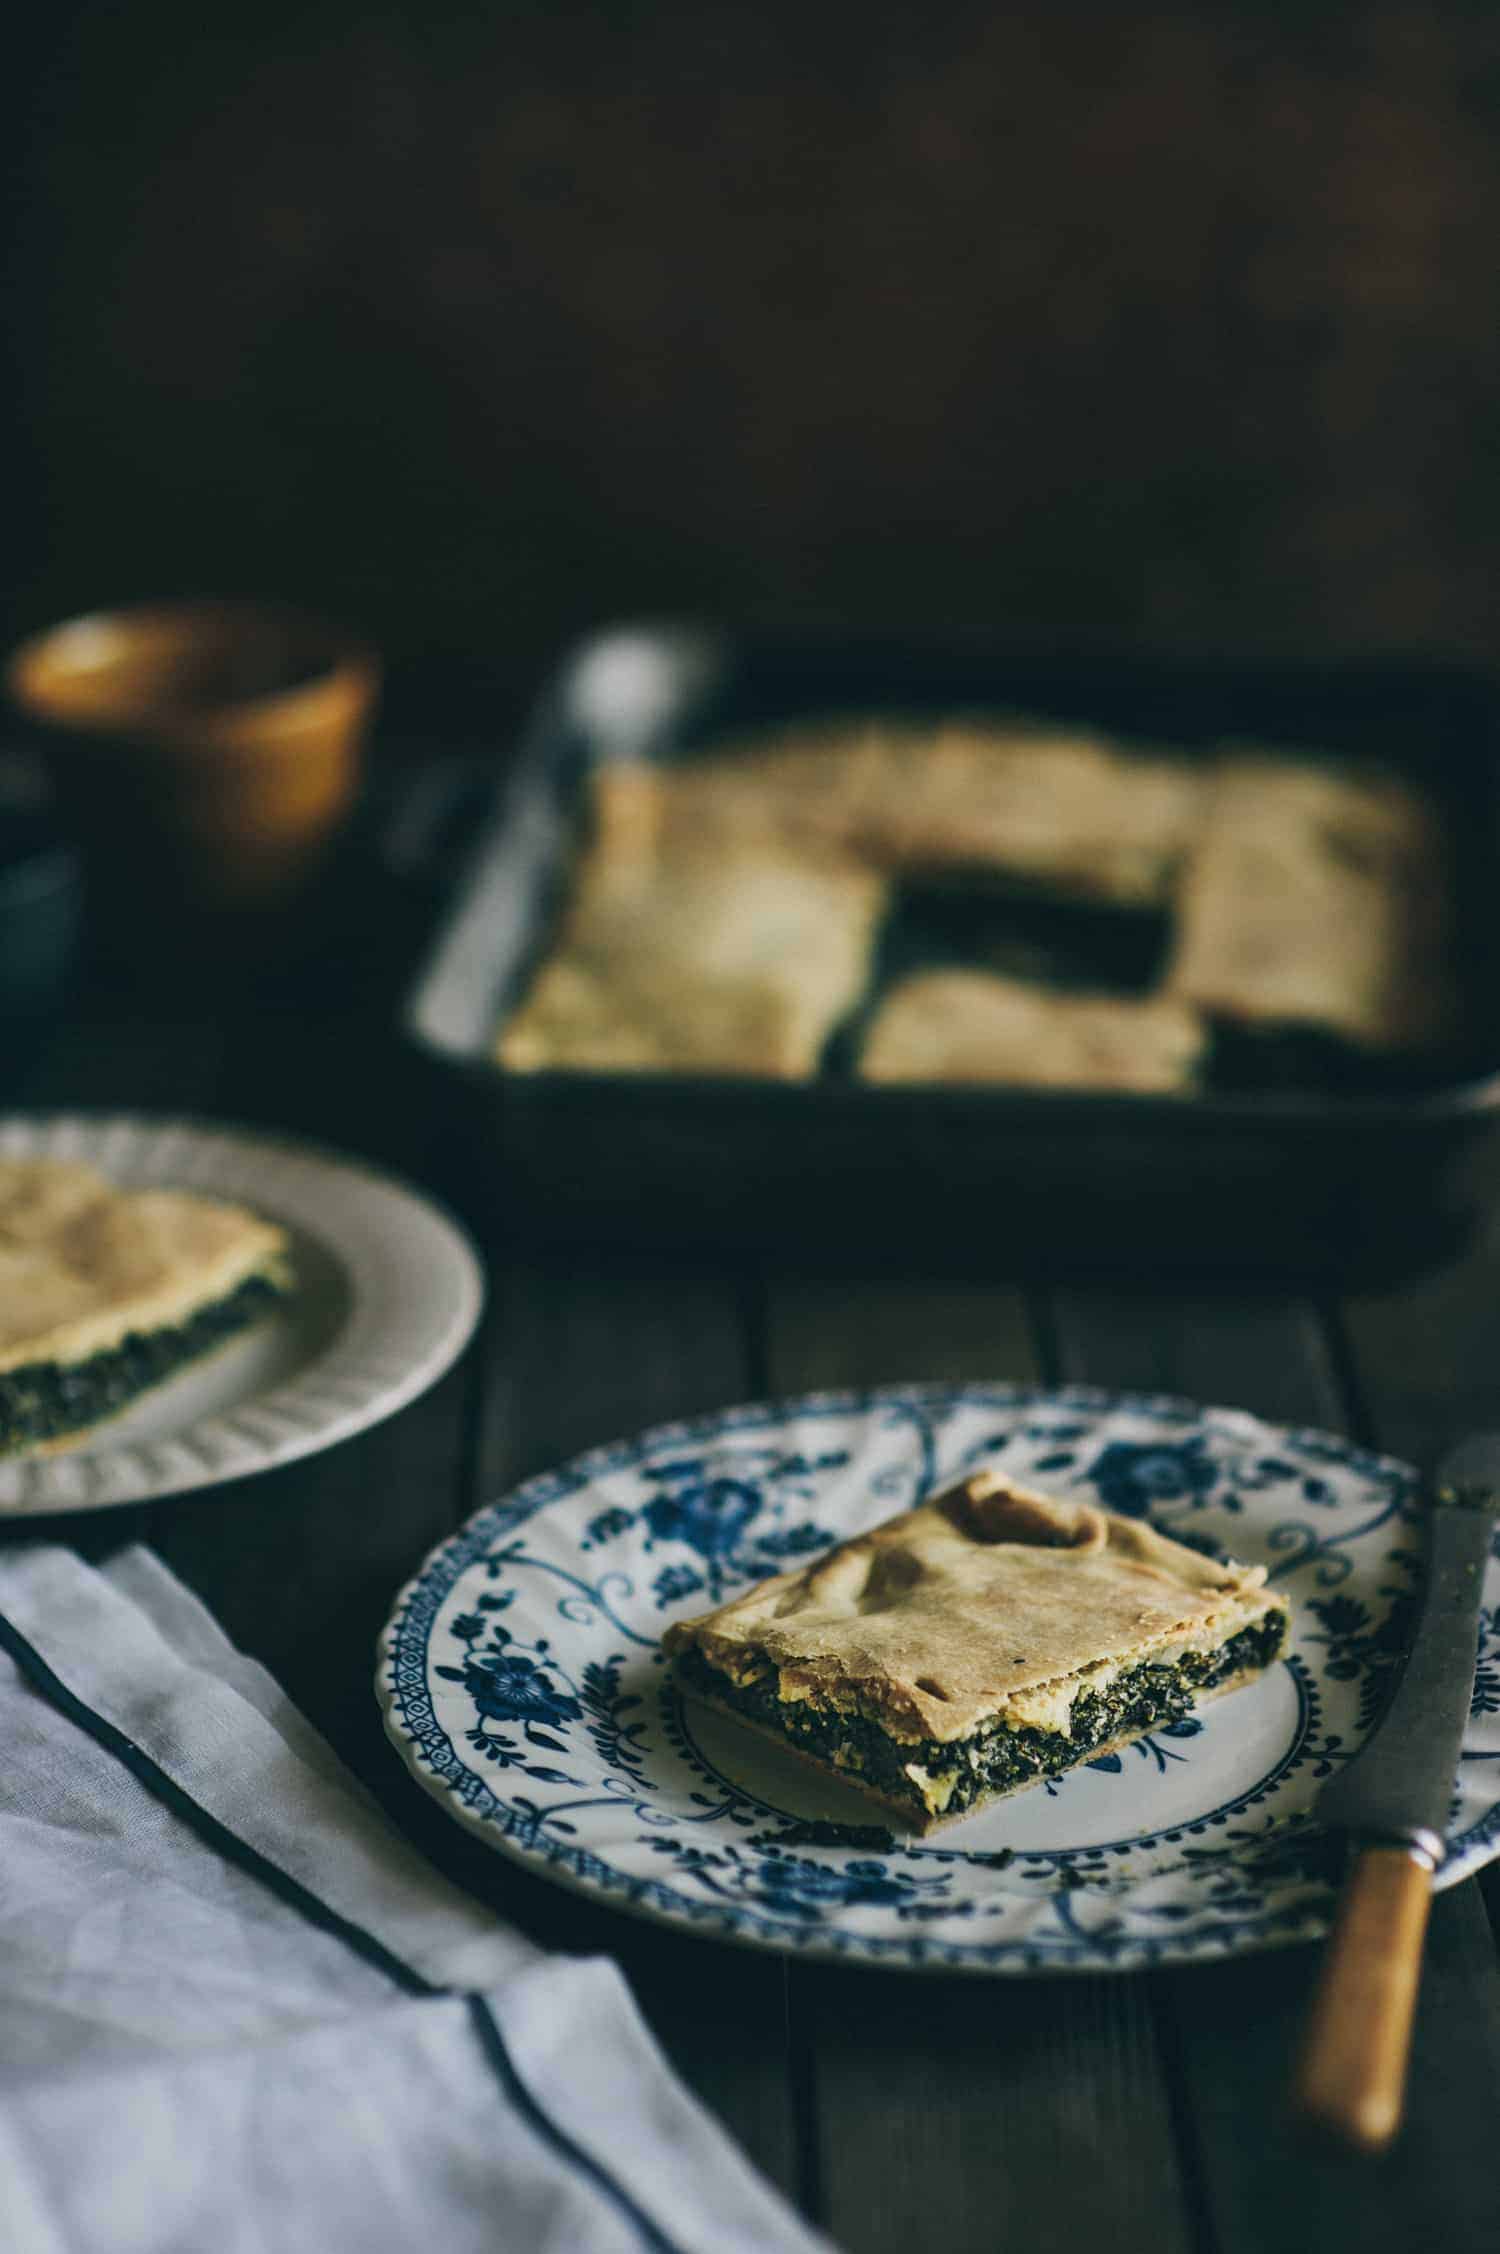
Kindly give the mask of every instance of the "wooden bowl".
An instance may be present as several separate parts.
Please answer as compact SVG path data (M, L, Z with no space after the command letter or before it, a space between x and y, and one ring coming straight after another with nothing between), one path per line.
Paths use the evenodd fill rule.
M379 660L351 635L295 613L248 603L194 602L130 608L79 618L30 638L11 654L5 673L9 695L43 741L62 808L89 856L91 877L106 899L203 910L265 908L302 889L351 807L359 783L364 741L379 691Z

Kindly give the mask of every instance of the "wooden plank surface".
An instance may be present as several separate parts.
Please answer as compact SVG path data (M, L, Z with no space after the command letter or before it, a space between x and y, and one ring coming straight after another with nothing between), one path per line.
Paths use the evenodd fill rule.
M742 1288L735 1278L686 1266L662 1273L624 1259L502 1265L493 1270L495 1312L482 1347L484 1403L470 1508L511 1488L528 1475L649 1425L730 1404L750 1390ZM491 1857L497 1868L477 1881L538 1939L559 1949L609 1952L620 1961L648 2018L685 2080L722 2118L757 2164L794 2197L805 2173L806 2147L795 2116L785 1970L780 1960L657 1929L531 1881Z
M1179 1395L1201 1402L1246 1408L1288 1424L1342 1425L1344 1410L1324 1323L1309 1303L1264 1295L1248 1296L1101 1286L1061 1288L1049 1295L1059 1379L1125 1390Z
M1353 1371L1379 1446L1410 1461L1427 1466L1450 1444L1472 1432L1500 1429L1500 1166L1492 1162L1490 1217L1461 1258L1396 1290L1350 1298L1339 1311Z
M821 2219L850 2254L909 2254L918 2247L959 2254L1012 2246L1062 2250L1098 2243L1174 2254L1194 2243L1174 2146L1171 2102L1146 1992L1139 1983L1087 1976L993 1981L798 1964L792 1982L794 2025L808 2048L817 2103L817 2172ZM1032 1310L1019 1289L805 1275L772 1280L766 1292L766 1373L773 1393L911 1380L1033 1379L1040 1375Z
M1186 2168L1199 2190L1213 2246L1226 2254L1319 2254L1344 2243L1379 2254L1419 2244L1474 2250L1493 2242L1493 2201L1472 2154L1484 2148L1500 2087L1500 1974L1476 1888L1471 1882L1438 1902L1421 2000L1407 2125L1399 2144L1383 2162L1350 2164L1303 2144L1284 2117L1287 2081L1317 1959L1310 1949L1287 1950L1154 1976L1168 2049L1176 2065ZM1314 1422L1339 1429L1367 1415L1368 1387L1350 1384L1341 1326L1299 1300L1174 1299L1170 1295L1114 1289L1058 1292L1053 1311L1062 1372L1070 1378L1131 1389L1145 1387L1242 1406L1282 1423Z
M671 2057L766 2172L809 2205L849 2254L1106 2244L1121 2254L1275 2254L1436 2244L1460 2254L1494 2243L1486 2150L1500 2084L1500 1989L1491 1934L1472 1884L1437 1905L1424 1984L1409 2131L1386 2163L1351 2170L1296 2147L1280 2107L1314 1960L1299 1950L1153 1976L974 1982L800 1965L658 1931L536 1882L452 1824L385 1748L369 1687L374 1635L402 1578L477 1503L588 1445L755 1394L928 1378L1036 1378L1169 1392L1249 1407L1277 1420L1356 1429L1400 1453L1423 1455L1455 1430L1500 1424L1500 1245L1492 1238L1439 1277L1330 1312L1297 1300L1113 1287L1026 1292L1009 1286L817 1273L750 1279L714 1269L621 1259L516 1261L492 1244L493 1305L465 1365L401 1417L339 1450L265 1478L63 1531L92 1544L145 1529L245 1646L266 1660L439 1866L550 1945L617 1955ZM362 1029L271 1013L243 1035L187 1008L162 1017L82 1016L29 1080L31 1102L178 1108L273 1122L375 1150L423 1177L428 1166L422 1115L383 1081L378 1121L361 1114L372 1071Z

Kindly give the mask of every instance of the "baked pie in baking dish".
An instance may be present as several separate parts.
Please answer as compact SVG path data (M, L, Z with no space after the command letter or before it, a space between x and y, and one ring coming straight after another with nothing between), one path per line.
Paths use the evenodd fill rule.
M1332 759L1232 746L1190 757L1039 721L959 719L945 722L850 722L786 730L668 765L626 760L595 770L587 787L587 826L553 943L495 1039L495 1056L511 1071L685 1072L805 1080L822 1072L837 1033L858 1077L880 1083L955 1083L1178 1093L1211 1083L1215 1029L1240 1027L1263 1037L1310 1030L1379 1057L1435 1054L1456 1030L1446 839L1434 809L1397 775ZM1109 925L1100 973L999 976L974 933L925 963L889 943L915 901L954 903L964 897L1022 920L1029 913ZM1122 924L1153 936L1143 991L1120 973L1141 950Z
M173 1189L116 1189L88 1165L55 1159L0 1159L0 1453L67 1445L180 1369L261 1318L290 1288L285 1232L241 1207Z
M1116 1749L1260 1675L1283 1651L1290 1621L1286 1597L1265 1587L1265 1569L1210 1559L1133 1518L1031 1492L992 1472L984 1472L701 1617L672 1625L664 1640L683 1690L865 1793L921 1832Z

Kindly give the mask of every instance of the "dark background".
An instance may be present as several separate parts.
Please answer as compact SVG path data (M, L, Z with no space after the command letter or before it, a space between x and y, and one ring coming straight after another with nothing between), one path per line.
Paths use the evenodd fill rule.
M393 659L481 665L519 696L569 635L605 617L686 609L790 621L991 623L1025 635L1245 653L1392 649L1489 661L1499 548L1500 18L1491 6L1145 5L1073 0L1017 7L662 0L630 8L529 0L466 9L71 1L11 46L5 162L14 192L8 328L18 399L3 546L8 632L130 595L229 590L296 598L367 627Z

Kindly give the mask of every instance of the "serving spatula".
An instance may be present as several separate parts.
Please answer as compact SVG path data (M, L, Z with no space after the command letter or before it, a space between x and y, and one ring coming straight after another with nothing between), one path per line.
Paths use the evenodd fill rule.
M1370 2153L1384 2148L1399 2125L1433 1879L1445 1856L1444 1832L1475 1675L1478 1614L1500 1492L1500 1433L1467 1440L1445 1457L1429 1489L1427 1569L1414 1638L1394 1699L1370 1740L1322 1789L1315 1804L1316 1820L1347 1839L1351 1859L1298 2064L1294 2093L1297 2112L1342 2141Z

